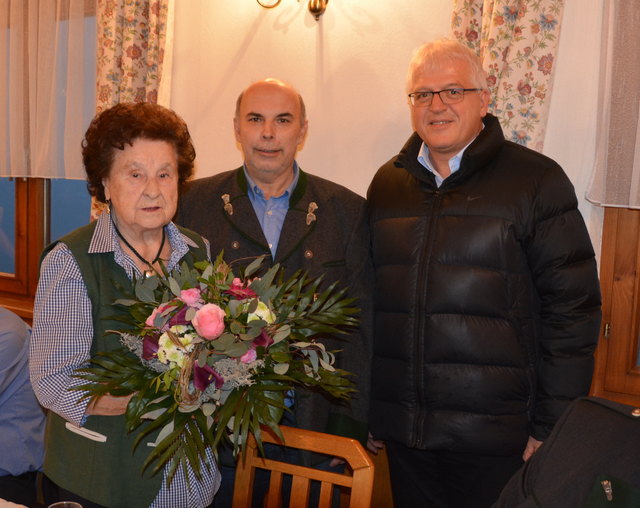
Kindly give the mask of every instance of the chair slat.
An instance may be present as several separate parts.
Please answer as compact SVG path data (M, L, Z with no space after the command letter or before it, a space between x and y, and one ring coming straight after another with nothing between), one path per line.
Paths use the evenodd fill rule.
M269 487L266 497L266 508L280 508L282 505L282 474L277 471L273 471L270 476ZM235 504L235 492L234 494L234 506Z
M349 499L348 491L350 490L350 508L370 508L374 474L373 462L358 441L353 439L284 426L280 427L286 446L320 453L333 457L340 457L346 460L345 474L340 474L259 457L254 437L250 434L247 441L247 449L245 457L238 460L233 502L234 508L249 508L251 504L251 495L253 487L253 479L256 468L271 470L271 479L265 505L269 508L280 508L282 501L282 474L292 475L291 497L288 504L292 508L300 508L308 506L310 491L310 480L317 480L321 482L319 507L331 507L333 485L342 487L341 500ZM263 427L261 434L263 443L283 444L270 428Z
M290 501L290 508L303 508L308 507L310 490L310 479L297 475L292 477L292 483Z
M333 488L333 484L326 482L322 482L321 485L318 506L321 508L326 508L324 507L330 508L331 504Z

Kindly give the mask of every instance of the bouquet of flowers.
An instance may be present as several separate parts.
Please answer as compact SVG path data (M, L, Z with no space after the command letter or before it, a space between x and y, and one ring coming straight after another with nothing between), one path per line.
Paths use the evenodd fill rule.
M77 376L89 382L76 389L86 391L84 397L94 399L108 393L115 396L133 394L125 415L129 433L150 421L139 433L135 445L152 432L160 430L153 449L143 467L153 466L154 475L170 463L168 479L172 479L178 466L190 466L199 477L208 449L216 450L222 441L231 442L235 455L243 450L249 431L261 447L260 426L267 425L281 437L278 424L286 407L285 398L294 385L320 389L337 398L348 398L354 390L347 372L334 368L334 352L328 351L319 339L323 335L341 333L357 324L357 307L334 284L320 291L321 278L311 279L301 272L284 281L276 264L260 278L250 278L260 267L261 257L247 267L242 279L235 276L220 254L214 263L198 262L193 269L185 263L177 271L134 281L135 295L130 298L118 300L116 304L128 307L126 331L118 331L123 348L97 354L88 366L80 370Z

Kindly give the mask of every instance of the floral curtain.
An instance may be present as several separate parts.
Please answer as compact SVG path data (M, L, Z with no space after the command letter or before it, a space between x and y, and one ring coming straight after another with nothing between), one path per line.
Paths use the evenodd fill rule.
M0 5L0 119L0 176L84 179L85 175L80 155L79 144L84 131L94 112L95 20L93 2L86 0L1 0Z
M598 123L596 141L596 158L591 181L586 196L589 201L602 206L640 208L640 39L637 32L640 21L640 2L616 1L606 1L604 5L601 58L601 76L600 81Z
M490 112L499 118L506 138L542 152L550 100L554 66L564 5L564 0L454 0L452 20L452 36L477 51L488 74L488 83L491 94Z
M163 102L167 100L169 93L169 87L166 83L170 77L170 68L163 79L163 65L166 59L169 63L172 43L173 0L98 0L97 21L97 58L96 113L122 102L149 102L158 103L159 93ZM91 209L91 218L95 219L101 212L104 206L93 199Z
M163 66L169 9L169 0L98 0L97 27L97 84L96 111L100 112L120 102L157 102Z

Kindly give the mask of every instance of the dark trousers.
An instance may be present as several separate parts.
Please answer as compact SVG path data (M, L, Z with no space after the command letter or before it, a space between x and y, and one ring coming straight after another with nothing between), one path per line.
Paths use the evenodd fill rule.
M84 508L104 508L103 506L87 500L60 487L45 475L43 475L42 490L45 503L44 507L59 501L73 501L79 503Z
M395 508L413 508L417 507L434 508L481 508L490 507L497 499L502 489L509 479L523 464L521 454L513 456L494 456L412 449L395 442L386 442Z
M36 480L37 476L37 472L30 472L17 476L0 476L0 499L27 506L32 507L36 505L37 493L37 484Z

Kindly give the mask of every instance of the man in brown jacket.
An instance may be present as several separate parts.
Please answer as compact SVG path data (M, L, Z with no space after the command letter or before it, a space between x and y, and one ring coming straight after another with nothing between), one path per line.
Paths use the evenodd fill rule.
M364 199L340 185L307 173L298 167L295 156L307 133L307 121L303 99L290 85L275 79L266 79L250 85L238 98L234 122L235 137L244 154L244 164L240 168L191 182L181 201L175 221L179 224L197 231L211 242L212 257L224 249L224 259L235 266L248 263L258 256L265 255L269 265L279 262L288 277L298 270L305 270L313 277L323 275L325 285L338 281L340 286L348 288L349 296L356 298L361 309L359 330L341 338L326 341L328 349L341 350L337 359L338 367L353 373L357 392L348 405L340 405L316 393L296 392L293 406L294 422L298 427L352 437L366 442L371 350L371 311L372 275ZM227 506L224 492L216 497L216 507ZM223 492L231 483L223 468Z

